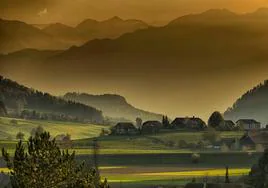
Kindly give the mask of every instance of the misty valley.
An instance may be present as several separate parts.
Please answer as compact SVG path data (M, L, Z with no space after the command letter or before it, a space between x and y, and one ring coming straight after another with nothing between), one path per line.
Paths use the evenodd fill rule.
M106 6L98 7L95 1L90 2L52 1L28 2L26 8L17 0L13 4L7 1L0 2L0 16L0 146L2 150L0 160L0 188L177 188L268 188L268 68L267 64L268 20L268 8L257 8L253 11L232 11L219 3L216 7L209 4L207 10L194 11L175 13L175 17L165 11L167 18L157 11L165 7L172 12L172 3L168 0L163 5L159 2L151 6L157 15L143 19L131 19L137 17L131 10L138 5L144 8L134 10L144 12L145 4L122 2L128 8L121 10L119 2L107 2ZM105 16L104 12L115 10L122 16ZM77 15L69 16L75 6ZM98 14L93 14L96 8Z

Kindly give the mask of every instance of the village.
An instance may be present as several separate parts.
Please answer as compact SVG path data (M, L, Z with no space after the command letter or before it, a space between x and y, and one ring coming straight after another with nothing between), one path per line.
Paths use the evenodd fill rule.
M183 139L179 142L180 148L196 149L209 150L228 150L238 151L237 150L247 151L252 150L263 151L268 145L268 132L266 127L262 129L261 123L253 119L240 119L235 122L231 120L224 120L217 126L212 127L211 125L205 123L201 118L195 117L176 117L170 124L167 117L163 116L162 122L153 120L143 122L140 118L136 118L136 124L129 122L118 122L115 126L111 127L109 135L118 136L129 136L131 139L131 136L144 135L159 135L163 133L174 132L179 132L183 133L192 132L193 134L203 132L204 142L201 143L201 141L196 145L187 145ZM237 132L242 133L242 136L238 138L230 137L217 139L217 135L221 132Z

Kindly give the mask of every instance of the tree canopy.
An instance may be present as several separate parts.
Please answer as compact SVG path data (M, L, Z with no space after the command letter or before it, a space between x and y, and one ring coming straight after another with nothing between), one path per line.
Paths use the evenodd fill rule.
M249 184L255 188L266 188L268 185L268 178L267 180L268 172L268 149L266 149L263 154L263 156L259 159L258 164L254 165L251 169L250 173L249 174L249 180L248 184Z
M224 119L221 113L217 111L216 111L212 113L208 121L208 126L215 128L219 127L221 124L222 123L224 122Z
M106 187L100 184L99 177L96 172L93 168L88 168L83 164L78 164L75 160L75 153L69 153L68 150L62 151L60 149L56 144L55 139L51 139L49 132L44 132L40 134L36 133L35 137L30 137L27 143L27 148L23 145L22 141L19 141L16 147L15 154L12 161L7 151L3 148L2 153L4 159L7 163L8 168L11 170L11 181L12 187L17 188L29 188L27 187L36 188L59 188L64 187L77 188L81 187L85 188L87 187L89 188Z

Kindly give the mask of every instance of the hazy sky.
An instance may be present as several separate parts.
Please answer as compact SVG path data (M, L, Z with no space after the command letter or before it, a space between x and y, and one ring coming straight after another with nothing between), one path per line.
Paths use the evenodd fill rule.
M239 74L243 68L231 70L232 77L228 71L221 74L212 75L209 73L191 78L188 73L185 77L167 78L154 78L136 79L135 82L130 79L118 78L113 80L108 77L103 77L92 79L85 79L82 74L80 78L75 76L63 77L54 77L39 79L37 78L38 74L34 72L30 73L20 67L17 72L12 69L13 72L4 71L4 75L21 83L31 87L57 95L70 91L77 91L86 92L94 94L111 93L116 93L125 96L130 103L143 109L161 113L167 114L173 117L178 116L190 115L200 116L206 120L209 115L215 110L225 111L243 93L268 77L268 68L264 69L260 67L252 66L259 68L253 71L249 67L247 72ZM140 19L152 24L163 24L167 23L173 19L186 14L201 12L209 9L222 8L226 8L232 11L242 13L251 12L261 7L268 7L268 0L95 0L0 0L0 17L6 19L14 19L24 21L28 23L41 24L55 22L60 22L71 25L74 25L87 18L91 18L99 20L103 20L114 16L118 16L125 19L131 18ZM175 74L182 74L179 68ZM158 77L157 73L152 75ZM164 97L166 92L168 97Z
M185 14L201 12L213 8L226 8L236 12L250 12L262 7L268 7L268 0L0 0L0 17L8 19L17 19L25 21L29 23L41 23L62 22L66 24L76 24L86 18L91 18L101 20L114 16L118 16L126 19L129 18L141 19L151 24L164 24L177 17Z

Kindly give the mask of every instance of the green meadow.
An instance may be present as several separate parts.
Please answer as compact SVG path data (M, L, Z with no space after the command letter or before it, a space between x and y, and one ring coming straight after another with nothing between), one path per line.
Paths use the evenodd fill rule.
M238 151L234 152L208 151L202 151L194 149L182 149L177 144L182 140L188 143L197 143L203 139L203 132L185 132L179 131L175 132L166 130L156 135L118 136L99 136L102 129L109 129L109 126L80 123L52 121L41 121L16 119L16 123L12 123L10 118L0 118L0 147L6 147L11 154L14 154L16 142L16 134L23 131L26 140L29 136L32 129L40 125L53 136L67 133L71 135L72 141L72 147L68 150L76 152L76 157L78 161L84 161L88 164L92 164L92 145L94 137L98 137L99 153L98 161L102 177L106 177L113 187L131 187L135 188L153 185L168 185L173 184L179 185L187 183L193 178L201 179L206 176L213 178L224 176L225 170L225 165L230 165L230 177L236 178L247 174L250 168L258 159L261 154L254 152L244 152ZM245 132L219 132L220 138L240 138ZM192 153L200 153L200 160L198 164L193 164L191 158ZM3 161L0 162L1 171L8 172ZM173 146L169 144L172 140Z
M13 140L16 138L16 134L19 132L23 132L25 134L25 138L28 138L32 129L38 127L36 126L41 126L47 131L49 131L52 136L55 136L61 134L66 134L66 133L70 134L72 139L78 139L89 138L99 136L100 133L102 128L107 128L107 126L96 125L92 124L84 123L75 123L71 122L55 121L51 121L31 120L17 119L5 118L1 117L0 120L0 139L3 140ZM16 123L11 123L12 119L16 121Z

